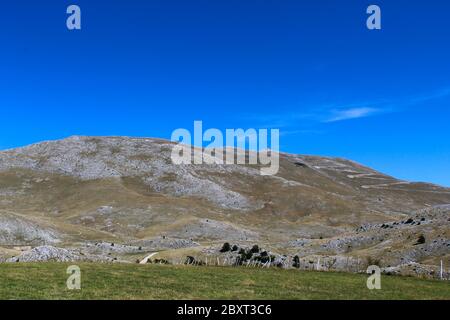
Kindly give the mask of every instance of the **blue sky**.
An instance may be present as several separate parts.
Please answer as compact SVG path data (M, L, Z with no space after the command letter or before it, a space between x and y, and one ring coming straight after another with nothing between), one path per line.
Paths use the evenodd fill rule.
M0 12L0 109L1 113L0 150L45 140L62 138L72 135L119 135L169 138L175 128L193 128L193 120L203 120L205 128L281 128L281 151L296 153L346 157L402 179L433 182L450 187L450 26L449 22L450 2L439 0L417 1L410 0L382 1L333 0L283 1L232 0L202 1L144 0L110 1L77 0L67 1L14 1L3 2ZM66 27L66 7L71 4L80 5L82 12L82 31L68 31ZM382 9L382 31L369 31L366 27L366 7L377 3Z

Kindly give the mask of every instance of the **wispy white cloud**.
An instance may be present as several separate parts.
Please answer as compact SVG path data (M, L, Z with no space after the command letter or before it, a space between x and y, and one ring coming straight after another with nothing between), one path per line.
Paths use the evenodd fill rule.
M277 128L284 128L285 135L310 133L317 129L317 125L322 124L330 124L336 122L355 120L390 113L407 111L410 107L450 96L450 86L440 90L397 99L385 99L337 104L311 105L304 107L302 112L285 112L260 115L256 117L253 115L248 115L249 119L255 121L259 122L260 127Z
M414 97L410 99L409 103L406 102L405 105L412 105L429 101L437 99L446 97L450 95L450 87L449 87L430 93L419 95Z
M355 107L357 108L352 108L337 110L332 110L330 116L322 122L334 122L352 119L356 119L370 116L376 113L380 112L380 110L375 108L367 107Z

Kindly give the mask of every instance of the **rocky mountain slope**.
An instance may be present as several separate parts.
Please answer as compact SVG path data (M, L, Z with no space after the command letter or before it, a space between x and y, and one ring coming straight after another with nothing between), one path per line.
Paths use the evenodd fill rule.
M379 260L386 265L393 266L408 262L421 262L435 264L442 259L449 263L450 223L449 219L450 189L430 184L401 181L351 161L342 159L286 154L281 154L279 173L275 176L261 176L258 165L176 165L171 162L172 143L164 140L120 137L85 137L75 136L64 140L45 142L17 149L0 152L0 248L0 254L11 255L15 247L49 245L61 247L80 247L101 242L107 242L143 246L149 250L155 250L154 243L158 243L158 249L205 248L217 246L225 241L246 245L257 243L281 254L299 254L302 258L315 255L366 258ZM422 234L426 243L415 244Z

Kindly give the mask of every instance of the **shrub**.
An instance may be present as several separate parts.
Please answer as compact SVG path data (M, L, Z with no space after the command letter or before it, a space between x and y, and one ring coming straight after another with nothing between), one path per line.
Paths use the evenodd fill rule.
M224 253L222 252L227 252L231 250L231 247L229 243L227 242L225 242L222 247L220 251L220 252Z
M251 249L250 252L253 253L258 253L260 250L258 245L254 245Z
M423 244L427 241L426 240L424 236L425 235L420 235L418 239L416 244Z
M168 261L164 259L155 259L153 263L158 264L169 264L169 261Z
M195 262L195 258L191 256L187 256L184 264L188 265L189 264L194 264Z
M268 257L265 257L258 256L254 257L255 262L256 261L260 261L258 262L264 263L268 261Z
M184 264L188 265L192 265L201 266L205 265L205 262L201 261L202 260L197 260L197 259L191 256L187 256ZM171 263L167 261L167 263L166 262L166 260L162 259L161 258L161 263L165 264L170 264Z
M245 256L244 258L241 256L237 256L233 264L235 266L237 266L242 265L242 264L244 261Z
M234 252L237 251L239 249L237 245L233 245L232 250L230 250Z
M299 256L295 255L297 256L294 256L293 261L293 267L296 268L300 268L300 260Z
M265 257L260 257L260 259L259 259L261 263L266 263L270 261L270 258L267 256L263 256Z

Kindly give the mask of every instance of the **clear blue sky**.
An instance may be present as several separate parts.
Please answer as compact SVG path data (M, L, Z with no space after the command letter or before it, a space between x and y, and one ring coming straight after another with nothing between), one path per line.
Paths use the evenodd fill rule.
M211 0L134 0L96 1L92 0L52 1L48 0L30 1L3 1L0 10L0 109L1 113L0 150L45 140L62 138L72 135L119 135L169 138L173 130L180 127L191 128L194 120L203 120L205 128L281 128L281 151L349 158L400 178L450 185L450 2L442 0L405 1L310 0L306 1ZM378 4L382 10L382 31L370 31L365 27L366 9L369 4ZM82 31L68 31L66 27L66 7L75 3L82 8Z

